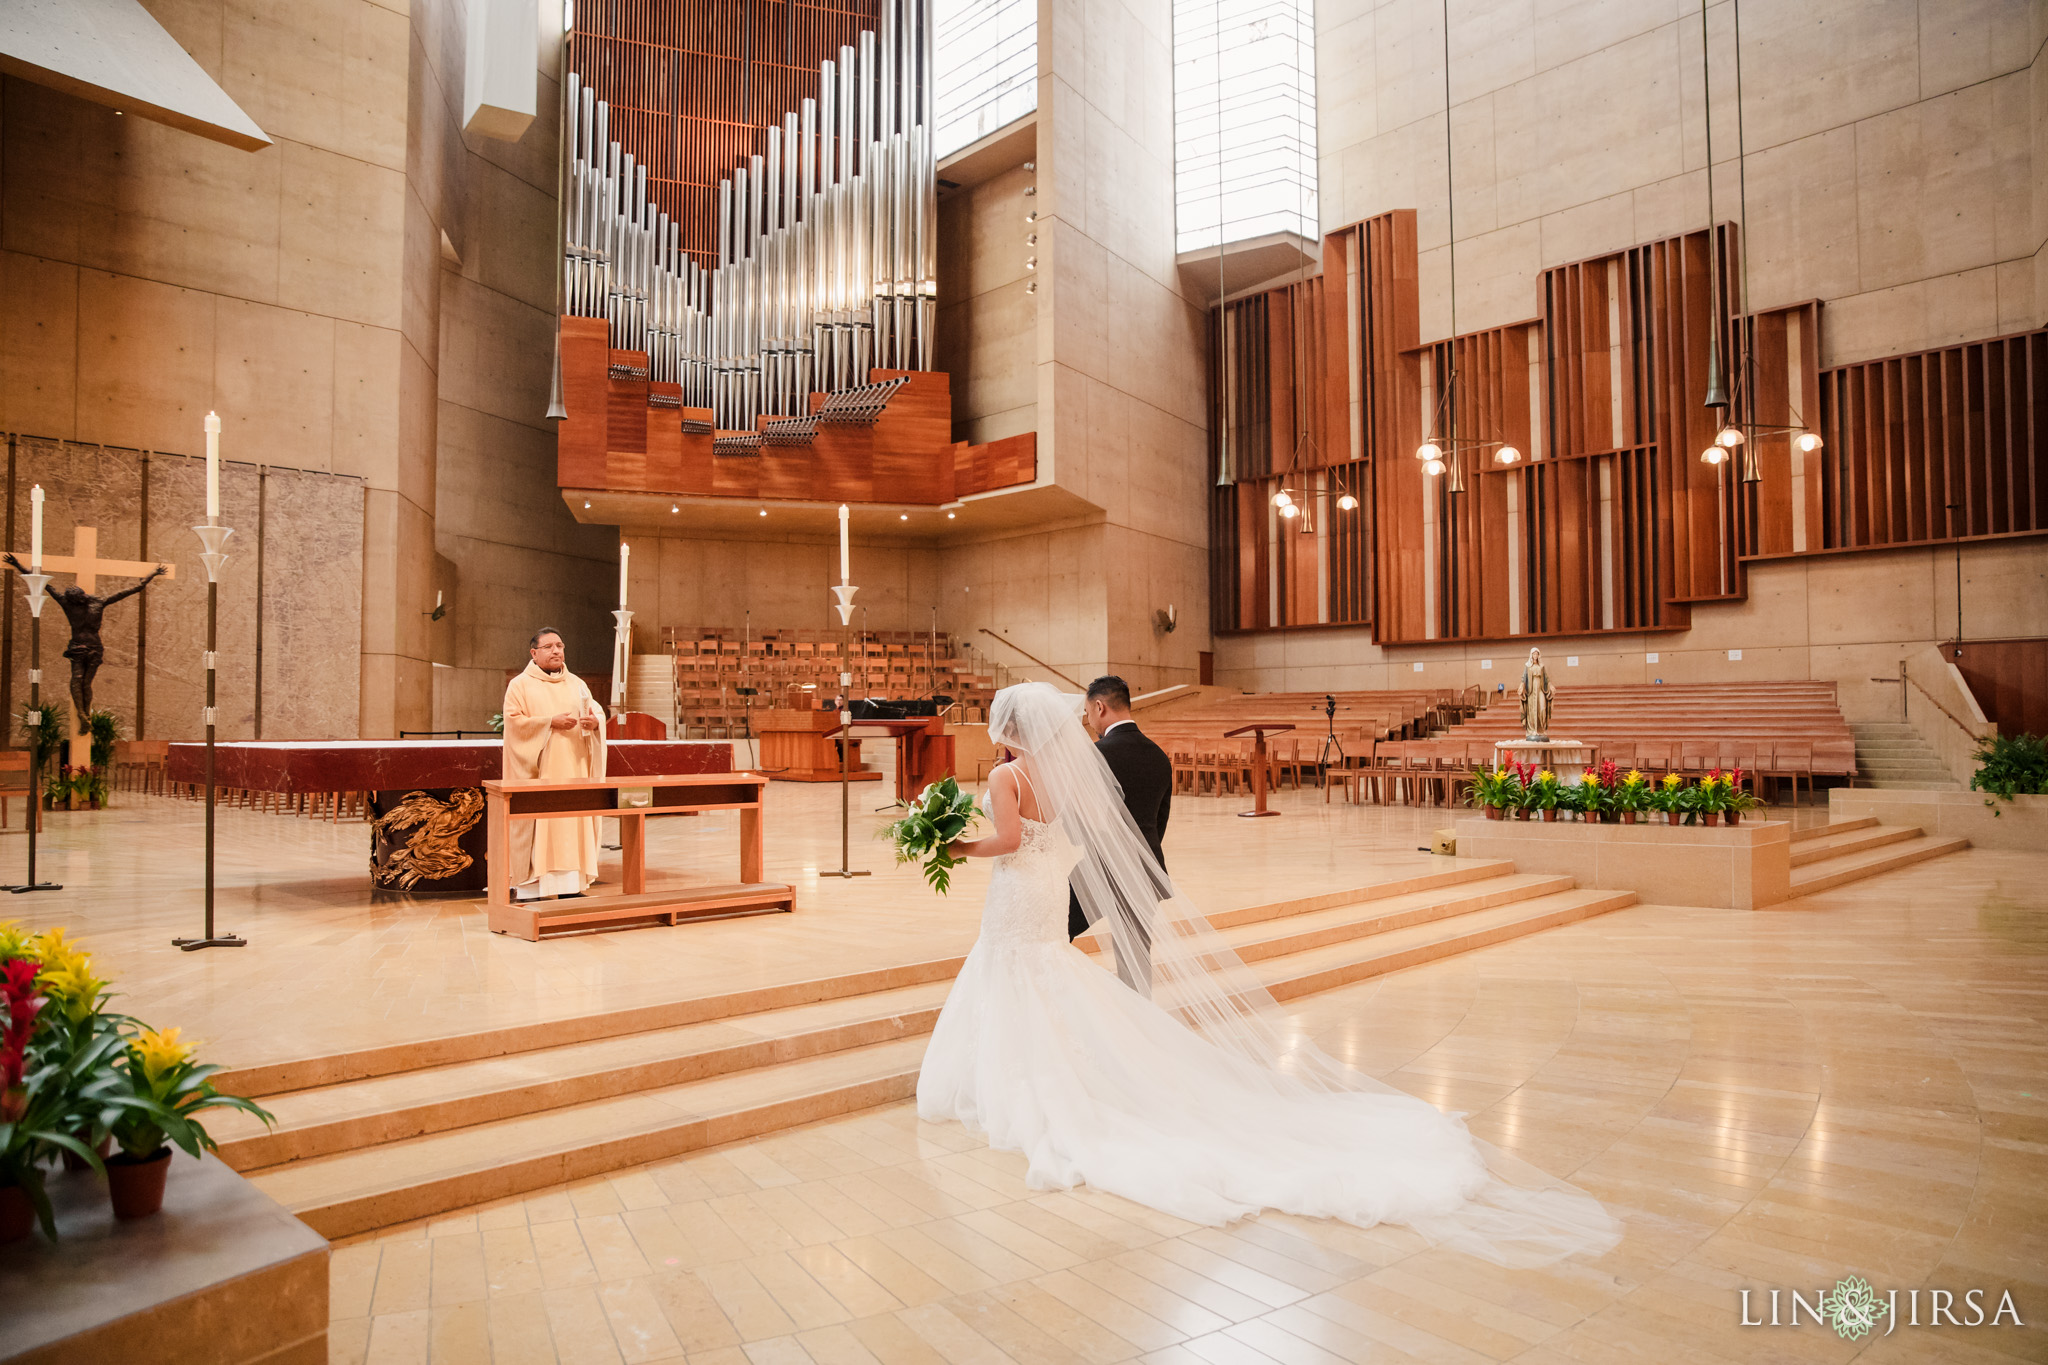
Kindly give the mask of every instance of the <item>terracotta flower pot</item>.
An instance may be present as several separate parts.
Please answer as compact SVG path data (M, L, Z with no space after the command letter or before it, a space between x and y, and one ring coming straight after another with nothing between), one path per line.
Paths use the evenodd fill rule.
M0 1186L0 1246L25 1239L33 1228L35 1220L34 1207L27 1190L15 1185Z
M65 1149L62 1160L64 1170L74 1172L90 1169L88 1163L82 1158ZM104 1160L110 1152L112 1140L110 1136L101 1140L95 1148L98 1155ZM73 1134L83 1144L86 1140L88 1135L84 1133Z
M1725 812L1725 824L1733 826L1740 823L1741 812L1731 809Z
M1628 825L1634 825L1637 821L1637 813L1633 811L1621 812L1621 819L1623 824Z
M172 1153L166 1145L150 1157L136 1158L123 1154L110 1157L106 1162L111 1206L117 1219L130 1220L153 1215L160 1211L164 1198L166 1179Z
M1542 811L1542 819L1547 822L1554 822L1559 814L1555 808L1547 808Z
M1518 808L1516 811L1516 818L1525 821L1531 819L1531 811L1527 808Z
M1701 812L1701 819L1703 824L1710 827L1718 825L1720 820L1720 812L1713 811Z
M1500 820L1504 818L1504 813L1503 808L1496 806L1488 806L1484 808L1484 818L1491 820Z

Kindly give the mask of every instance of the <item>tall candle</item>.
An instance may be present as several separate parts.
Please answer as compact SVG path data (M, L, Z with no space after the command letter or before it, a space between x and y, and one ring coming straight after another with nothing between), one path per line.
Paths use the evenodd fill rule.
M628 586L628 561L630 553L629 545L621 543L619 590L619 606L622 611L627 607Z
M216 413L210 411L205 420L204 427L206 435L206 514L210 521L217 521L220 514L219 468L219 441L222 424Z
M843 503L839 508L840 577L842 586L847 585L850 581L849 526L849 507Z
M32 487L31 495L32 517L31 572L41 572L43 534L42 536L44 493L39 484Z

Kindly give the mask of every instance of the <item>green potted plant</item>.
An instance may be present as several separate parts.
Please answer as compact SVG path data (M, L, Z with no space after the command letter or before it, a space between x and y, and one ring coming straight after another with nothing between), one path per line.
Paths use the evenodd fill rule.
M1697 788L1698 795L1695 808L1702 824L1710 827L1719 825L1721 815L1727 808L1727 779L1716 768L1700 779Z
M1482 811L1485 818L1495 820L1503 819L1507 785L1513 777L1506 769L1474 769L1472 782L1466 796L1467 805Z
M2002 818L1999 802L2011 803L2018 795L2048 795L2048 742L2040 736L2022 733L2013 735L1994 735L1981 740L1973 755L1977 765L1970 782L1971 789L1988 793L1984 804Z
M1649 809L1654 793L1647 779L1640 771L1632 769L1620 779L1613 790L1614 804L1624 824L1635 824L1639 814Z
M1589 769L1584 771L1577 784L1578 807L1587 823L1594 823L1604 820L1607 808L1606 794L1595 771Z
M9 925L0 928L0 1000L7 1014L0 1026L0 1244L21 1239L38 1221L49 1238L56 1239L54 1216L45 1188L43 1167L58 1154L76 1158L82 1166L103 1170L99 1155L78 1134L91 1129L93 1115L111 1098L116 1084L109 1060L122 1044L118 1033L87 1024L73 1025L64 1020L64 1004L43 992L44 964L22 952L29 944Z
M1662 814L1668 824L1680 824L1684 813L1682 804L1683 780L1677 773L1670 773L1651 789L1648 806L1652 812Z
M194 1048L179 1039L180 1029L143 1030L129 1041L115 1067L125 1082L118 1107L106 1116L120 1151L105 1162L114 1216L124 1220L152 1215L161 1209L172 1144L195 1157L218 1146L195 1116L209 1109L233 1108L248 1112L269 1125L274 1117L247 1098L220 1094L209 1079L221 1066L196 1062Z
M1546 769L1537 773L1532 786L1533 808L1541 812L1541 818L1545 821L1556 821L1562 792L1560 784L1554 772Z

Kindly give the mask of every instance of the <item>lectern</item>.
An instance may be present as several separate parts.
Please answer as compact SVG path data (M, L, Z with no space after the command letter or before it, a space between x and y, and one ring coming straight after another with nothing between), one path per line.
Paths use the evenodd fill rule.
M1241 817L1250 818L1276 816L1281 813L1268 809L1268 753L1265 741L1266 734L1290 731L1296 728L1292 723L1262 722L1243 726L1225 733L1225 738L1236 738L1251 733L1254 737L1252 772L1255 806L1253 810L1238 813Z

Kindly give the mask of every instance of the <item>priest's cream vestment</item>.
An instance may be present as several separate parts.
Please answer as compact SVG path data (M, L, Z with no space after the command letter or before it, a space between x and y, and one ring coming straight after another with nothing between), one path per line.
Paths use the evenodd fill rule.
M507 779L553 779L601 778L607 774L602 710L584 682L566 669L548 674L532 662L508 684L503 706L504 736L503 776ZM527 897L581 893L596 877L598 865L598 817L521 820L511 824L510 880L517 894ZM596 728L554 729L555 716L594 717Z

